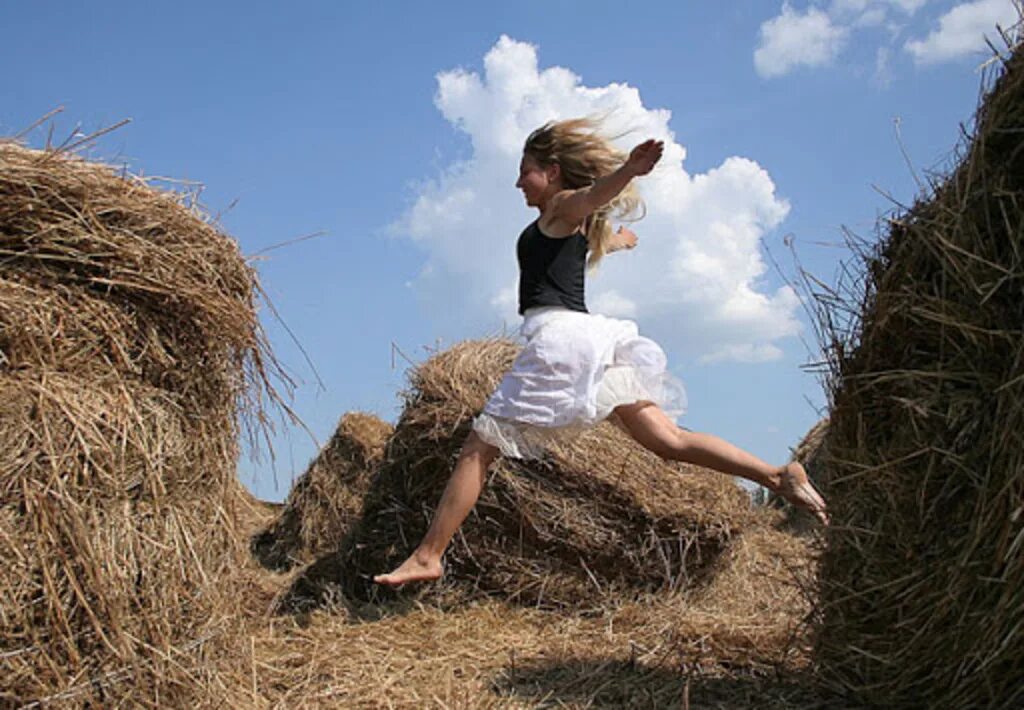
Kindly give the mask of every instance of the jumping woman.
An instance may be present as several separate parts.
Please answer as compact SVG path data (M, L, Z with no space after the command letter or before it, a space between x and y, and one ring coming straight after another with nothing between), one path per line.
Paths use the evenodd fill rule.
M440 578L442 554L481 494L489 465L500 454L517 458L540 458L548 445L608 418L662 459L685 462L754 481L828 523L825 503L798 462L775 467L715 436L681 429L668 415L683 412L685 397L681 384L666 370L666 356L656 343L639 335L635 323L588 313L584 300L584 274L607 253L636 246L636 235L624 227L613 233L609 220L614 215L623 219L642 206L631 181L650 172L662 156L663 143L652 139L639 144L626 157L614 149L589 119L578 119L545 124L526 139L516 184L529 206L539 209L539 217L522 232L516 245L520 270L519 303L525 346L473 424L425 537L410 557L392 572L374 577L379 584L394 585Z

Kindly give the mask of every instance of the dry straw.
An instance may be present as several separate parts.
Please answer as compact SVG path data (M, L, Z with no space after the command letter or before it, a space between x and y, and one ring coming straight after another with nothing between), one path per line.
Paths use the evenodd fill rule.
M1016 49L981 104L955 170L932 185L932 194L893 220L877 248L864 251L860 280L822 297L821 322L831 350L831 422L825 444L830 467L828 488L834 522L823 564L823 621L817 649L825 679L861 701L884 706L984 707L1012 708L1024 703L1024 321L1024 56Z
M334 434L310 465L306 472L297 480L277 518L253 538L251 548L260 563L273 570L283 571L338 549L345 535L360 516L364 496L384 454L385 445L393 432L393 427L373 415L359 412L349 412L342 417Z
M240 562L238 508L244 502L236 476L239 433L257 431L263 398L271 396L265 368L272 365L255 315L256 278L233 242L207 221L184 193L156 190L144 181L57 150L34 151L6 141L0 144L0 560L0 704L119 701L131 704L174 703L194 681L193 671L209 638L219 633L213 602L219 576Z
M327 607L308 614L267 619L249 612L233 658L224 658L217 675L222 700L231 707L393 707L398 708L681 707L685 695L693 707L827 707L806 683L807 637L800 625L810 606L800 583L813 574L813 557L808 543L772 529L778 521L774 514L758 517L717 560L714 577L703 588L641 595L631 601L607 602L589 615L544 611L490 598L442 609L429 605L367 623L349 620L343 609ZM251 577L247 609L259 609L273 590L266 577Z

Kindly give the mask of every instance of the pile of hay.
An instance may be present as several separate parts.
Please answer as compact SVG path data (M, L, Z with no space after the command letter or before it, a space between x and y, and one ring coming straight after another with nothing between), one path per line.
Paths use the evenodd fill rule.
M623 594L688 587L702 581L731 538L751 517L749 497L728 477L687 465L665 463L608 423L556 448L543 461L496 460L481 498L446 554L446 581L403 592L421 600L466 599L482 593L538 607L592 609ZM424 534L472 421L517 353L517 345L507 339L463 342L427 360L413 371L404 409L380 466L368 489L361 517L334 554L326 555L302 572L282 601L284 609L304 608L332 598L363 601L389 598L392 593L373 584L370 577L401 563Z
M334 434L301 477L297 480L277 518L252 539L251 550L263 566L278 571L287 570L298 564L310 562L322 555L337 550L352 524L358 519L371 477L382 461L386 444L393 432L393 427L373 415L359 412L349 412L342 417Z
M823 323L834 335L831 421L826 441L833 525L822 569L823 623L817 648L825 677L863 702L885 706L1020 707L1024 702L1024 303L1024 56L1016 50L983 101L958 166L923 199L894 221L874 253L866 254L860 293L829 299ZM850 309L863 314L846 333L841 327Z
M234 242L211 225L184 194L156 190L142 180L54 151L33 151L7 141L0 144L0 555L0 704L112 702L155 705L176 702L204 673L198 669L207 642L218 633L215 605L219 576L243 559L234 508L245 501L236 477L239 430L270 392L263 367L268 363L255 311L256 279Z
M639 595L636 599L612 601L586 615L537 610L492 597L443 609L427 604L368 623L355 623L332 607L266 621L264 614L273 585L285 581L276 575L253 574L246 598L247 626L236 635L243 640L218 669L223 688L216 700L229 707L310 706L417 708L427 706L490 708L527 707L677 707L688 692L692 707L836 707L818 699L803 675L809 660L806 618L811 605L805 589L814 573L813 543L775 530L782 514L762 510L716 561L713 579L699 588Z

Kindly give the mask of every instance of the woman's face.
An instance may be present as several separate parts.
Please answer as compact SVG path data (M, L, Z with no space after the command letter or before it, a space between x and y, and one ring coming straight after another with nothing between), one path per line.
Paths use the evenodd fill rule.
M554 165L546 168L540 165L532 156L524 154L520 163L519 175L515 186L523 192L527 205L535 207L543 207L550 195L557 191L556 179L558 171L558 167Z

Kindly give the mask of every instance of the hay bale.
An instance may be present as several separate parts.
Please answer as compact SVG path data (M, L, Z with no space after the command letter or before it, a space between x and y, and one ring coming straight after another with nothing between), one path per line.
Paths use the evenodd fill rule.
M446 555L447 580L405 592L422 601L464 600L478 594L495 595L523 604L557 608L594 609L606 599L645 590L687 587L701 581L715 559L750 515L749 497L728 477L688 466L663 462L610 424L602 424L572 441L558 446L543 461L496 460L482 496ZM378 473L367 492L362 516L337 553L323 557L300 574L282 601L283 609L303 608L340 595L351 601L387 598L395 593L372 584L370 577L401 562L423 535L475 416L519 351L514 342L502 339L463 342L431 358L413 370L403 410Z
M264 343L255 314L256 277L232 241L204 219L186 195L158 191L141 180L55 151L36 151L0 141L0 509L0 678L0 703L172 704L186 695L198 657L217 620L213 606L221 573L242 560L235 509L243 494L236 477L239 429L271 391L266 384Z
M358 519L371 477L383 458L385 445L393 432L393 426L373 415L359 412L349 412L342 416L334 434L294 485L278 516L251 539L251 550L261 564L276 571L288 570L297 564L310 562L324 554L337 550L349 528Z
M832 683L871 705L1010 708L1024 705L1024 425L1024 159L1024 54L1017 48L982 103L958 166L923 199L893 221L874 252L864 254L861 285L823 312L823 327L832 332L831 420L827 440L832 526L822 572L823 623L817 649L823 672ZM863 314L848 330L841 328L850 312Z

